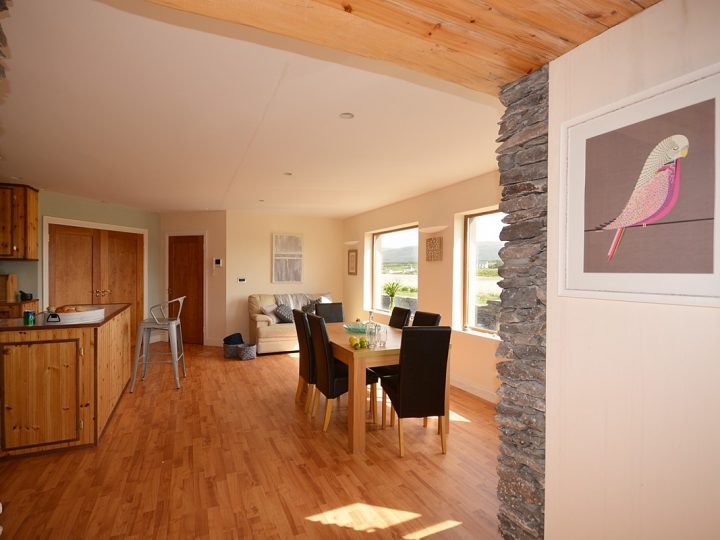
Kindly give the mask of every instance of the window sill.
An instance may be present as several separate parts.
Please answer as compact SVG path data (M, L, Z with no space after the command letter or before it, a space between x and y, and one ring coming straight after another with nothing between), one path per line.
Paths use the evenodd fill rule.
M489 331L485 332L472 329L468 328L461 328L456 330L465 334L479 337L491 340L500 342L502 340L498 334L494 332Z

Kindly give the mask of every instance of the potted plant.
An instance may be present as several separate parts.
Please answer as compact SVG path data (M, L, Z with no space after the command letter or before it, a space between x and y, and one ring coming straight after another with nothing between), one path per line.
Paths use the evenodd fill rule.
M391 281L383 284L383 292L388 296L390 301L389 304L389 310L392 311L394 304L394 299L400 286L401 286L400 282L396 281Z

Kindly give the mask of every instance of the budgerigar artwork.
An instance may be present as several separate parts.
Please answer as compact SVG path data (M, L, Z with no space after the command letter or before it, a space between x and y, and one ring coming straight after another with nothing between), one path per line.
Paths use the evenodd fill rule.
M680 160L688 155L689 145L688 138L680 133L662 139L649 154L640 173L634 188L624 208L614 220L599 227L598 230L615 230L616 232L607 255L608 261L612 260L620 245L625 229L629 227L642 226L654 223L665 217L677 203L680 191Z
M589 137L584 142L584 170L583 271L588 273L629 274L713 274L714 255L715 177L715 100L711 99L675 109Z

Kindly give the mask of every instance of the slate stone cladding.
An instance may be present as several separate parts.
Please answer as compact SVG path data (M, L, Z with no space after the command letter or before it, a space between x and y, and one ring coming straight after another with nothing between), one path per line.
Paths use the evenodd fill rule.
M547 234L548 66L544 67L501 88L500 100L507 108L501 121L498 142L497 156L503 189L500 210L507 213L500 238L508 242L499 253L503 263L499 270L501 293L499 334L503 341L497 351L498 362L497 369L501 383L496 417L500 434L500 451L498 461L499 530L503 538L515 540L544 538L545 403L545 330L546 326Z

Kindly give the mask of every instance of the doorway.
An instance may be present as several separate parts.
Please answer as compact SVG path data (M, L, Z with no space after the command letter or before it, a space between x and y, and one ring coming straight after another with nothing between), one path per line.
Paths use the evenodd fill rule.
M186 296L181 316L182 322L183 342L194 344L203 344L204 340L204 235L189 235L187 236L168 236L168 299Z
M144 310L144 236L137 233L66 225L51 223L48 228L48 304L53 307L69 304L91 304L100 305L116 303L130 303L133 337Z

